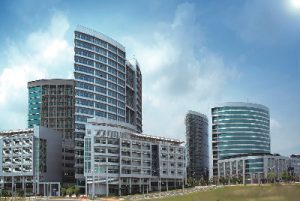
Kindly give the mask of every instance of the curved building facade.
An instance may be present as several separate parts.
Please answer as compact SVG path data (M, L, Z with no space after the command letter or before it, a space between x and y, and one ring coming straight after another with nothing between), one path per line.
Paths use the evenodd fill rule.
M269 109L263 105L250 103L235 102L231 103L226 103L220 104L212 108L212 140L213 162L213 174L215 177L218 173L217 165L218 160L240 155L259 153L270 153L270 118Z
M126 54L125 47L111 38L101 33L82 26L78 26L75 31L75 52L74 61L75 93L75 167L76 171L75 176L78 186L84 187L83 165L84 145L85 128L87 123L87 119L97 117L130 124L135 127L136 132L142 132L142 75L138 63L131 64L126 59Z
M189 111L185 117L186 133L186 138L187 160L187 173L188 178L190 177L194 178L198 180L201 178L208 178L209 162L208 129L208 120L207 116L198 112L193 111Z

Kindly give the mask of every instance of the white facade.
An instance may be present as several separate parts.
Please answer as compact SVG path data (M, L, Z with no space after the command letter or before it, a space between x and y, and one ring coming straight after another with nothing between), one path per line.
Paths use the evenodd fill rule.
M269 173L273 172L275 177L279 179L281 178L281 174L285 171L289 174L295 175L297 181L300 177L300 171L299 173L300 165L300 158L295 158L277 155L267 154L269 155L251 155L236 157L220 160L218 162L218 178L241 178L243 183L256 183L267 182Z
M146 192L165 189L170 189L182 186L186 175L186 171L185 148L179 140L170 139L135 133L131 125L114 121L101 119L89 119L88 121L84 145L85 152L84 165L84 174L86 181L86 186L87 194L92 195L108 195L113 194L120 195Z
M43 127L36 126L32 129L5 131L0 132L0 148L2 151L0 154L0 184L1 188L12 192L16 192L16 189L23 189L31 193L38 194L42 194L55 195L59 194L59 184L62 180L61 170L61 166L60 166L62 158L61 146L62 138L61 134L57 131ZM50 182L54 185L49 185ZM45 183L48 183L46 187ZM47 194L46 192L45 187L47 190Z

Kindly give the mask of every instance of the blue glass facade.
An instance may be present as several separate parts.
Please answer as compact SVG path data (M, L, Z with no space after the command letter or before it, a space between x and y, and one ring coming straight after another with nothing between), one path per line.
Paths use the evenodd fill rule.
M41 113L40 115L42 100L42 88L39 86L35 86L37 87L32 87L27 90L29 90L28 97L28 126L29 128L33 128L34 125L40 125L41 119Z
M214 175L217 175L217 160L245 154L264 153L270 153L270 120L268 108L258 104L242 103L230 103L212 108L212 139L214 167Z
M79 25L75 31L75 47L74 66L75 88L75 162L77 185L84 187L83 164L85 127L87 123L87 119L95 117L99 117L120 122L128 123L135 126L137 132L141 132L142 130L141 73L137 63L135 66L126 61L126 56L125 47L111 38L93 30Z

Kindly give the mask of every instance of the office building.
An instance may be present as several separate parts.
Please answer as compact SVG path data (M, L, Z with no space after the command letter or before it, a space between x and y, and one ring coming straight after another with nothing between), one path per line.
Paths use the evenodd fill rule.
M42 79L28 82L28 127L32 129L34 125L38 125L54 129L61 132L62 136L62 174L64 183L74 183L75 179L74 158L74 131L75 123L74 119L75 107L75 84L74 80L66 79Z
M84 178L83 174L84 168L83 164L84 148L84 141L86 123L88 118L99 117L120 122L127 123L133 126L136 132L142 132L142 77L138 62L130 63L126 60L126 54L125 47L111 38L93 30L82 26L78 26L75 31L75 39L74 74L76 85L75 89L76 93L75 114L75 172L76 182L79 187L84 188Z
M300 155L298 154L292 154L291 156L290 154L291 167L292 167L291 171L292 171L296 178L297 179L295 180L300 182Z
M0 149L2 150L0 154L0 187L10 192L15 196L15 192L21 189L25 190L27 194L55 195L59 195L60 186L60 182L62 182L61 166L57 164L61 164L62 155L61 148L62 138L61 133L55 130L39 126L34 126L34 128L25 129L23 130L1 131L0 134Z
M209 168L208 133L208 121L207 116L198 112L193 111L189 111L185 117L186 133L186 139L187 161L187 178L193 178L199 180L202 178L208 178L209 174L208 175Z
M274 181L269 181L268 174L272 172L274 176L273 180L280 180L283 172L286 172L287 174L295 176L296 181L299 181L300 175L298 171L300 167L300 160L296 160L292 157L281 156L277 154L245 154L247 155L230 157L226 159L222 159L218 161L218 178L227 178L229 183L234 184L234 178L240 178L243 184L272 182Z
M135 132L135 127L126 123L102 118L88 119L86 127L86 135L84 139L85 158L84 159L84 174L86 181L86 190L88 195L120 195L140 193L178 188L182 188L186 177L185 154L185 148L179 140L147 135Z
M269 109L263 105L250 103L232 102L234 103L225 103L217 105L212 108L212 141L213 163L213 175L218 176L218 160L239 155L261 153L270 154L270 120Z

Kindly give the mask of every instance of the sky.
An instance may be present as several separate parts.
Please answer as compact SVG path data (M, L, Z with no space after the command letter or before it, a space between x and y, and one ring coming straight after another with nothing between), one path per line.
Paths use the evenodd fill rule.
M90 1L68 0L63 1L57 0L46 1L32 0L2 0L0 4L0 126L0 130L23 128L27 127L27 81L45 78L73 78L74 30L78 24L91 28L111 37L125 46L128 59L136 58L139 62L143 76L143 129L145 133L185 140L185 131L184 118L189 109L206 114L211 122L210 109L218 102L249 102L262 104L270 108L271 130L271 152L286 155L300 153L299 127L300 114L300 0L225 0L221 1L213 0L184 1L178 0L113 0L109 1L101 0Z

